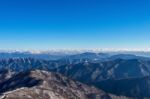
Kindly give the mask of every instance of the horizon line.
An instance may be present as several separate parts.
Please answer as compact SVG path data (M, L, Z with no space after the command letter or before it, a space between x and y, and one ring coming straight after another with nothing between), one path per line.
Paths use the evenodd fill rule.
M69 48L65 48L61 49L44 49L46 50L40 49L6 49L8 50L4 49L0 49L0 52L25 52L36 53L40 53L44 52L42 53L47 52L66 52L64 51L69 52L150 52L150 48L99 48L89 49L85 49L81 48L83 49L79 48L77 49L71 48L73 49Z

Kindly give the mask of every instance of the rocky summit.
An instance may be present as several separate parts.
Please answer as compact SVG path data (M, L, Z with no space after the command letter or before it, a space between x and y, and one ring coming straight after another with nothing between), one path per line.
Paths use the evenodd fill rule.
M117 96L107 93L92 86L89 86L76 81L74 81L66 77L61 75L61 74L51 72L36 70L35 71L18 73L11 78L7 80L6 80L0 84L0 91L1 95L0 99L129 99L126 97L120 96Z

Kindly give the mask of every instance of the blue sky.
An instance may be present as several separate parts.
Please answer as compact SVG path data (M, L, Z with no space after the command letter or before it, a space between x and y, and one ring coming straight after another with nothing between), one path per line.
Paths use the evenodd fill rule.
M60 49L71 48L75 49L80 48L88 49L97 48L150 48L149 40L150 34L150 0L1 0L0 3L0 49L41 49L45 50L50 49Z

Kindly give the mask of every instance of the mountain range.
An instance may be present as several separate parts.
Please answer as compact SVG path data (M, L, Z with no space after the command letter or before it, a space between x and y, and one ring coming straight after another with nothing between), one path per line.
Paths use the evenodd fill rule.
M150 99L150 60L148 57L138 56L130 54L124 54L110 55L106 53L93 53L87 52L83 53L74 55L62 55L57 58L53 58L55 55L51 58L42 57L38 57L38 55L33 55L37 57L36 58L30 55L24 55L27 57L21 56L23 55L17 56L5 57L0 55L0 91L2 99L16 99L24 96L24 99L28 99L28 97L39 99L41 97L45 99L129 99L127 98L134 99ZM58 88L58 91L53 89ZM49 90L45 90L46 87Z

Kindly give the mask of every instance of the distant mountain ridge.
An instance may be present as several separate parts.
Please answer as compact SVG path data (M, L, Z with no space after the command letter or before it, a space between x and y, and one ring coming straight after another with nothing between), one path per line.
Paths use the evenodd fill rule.
M75 60L75 59L78 60L88 59L89 60L111 60L115 59L114 60L119 58L122 59L145 59L150 60L150 58L146 57L138 56L131 54L117 54L113 55L109 53L99 53L87 52L75 54L71 53L73 54L59 53L47 53L49 52L45 53L36 53L34 54L30 52L9 52L11 53L4 52L0 52L0 59L4 59L17 58L32 58L36 59L51 60L58 60L62 59Z

